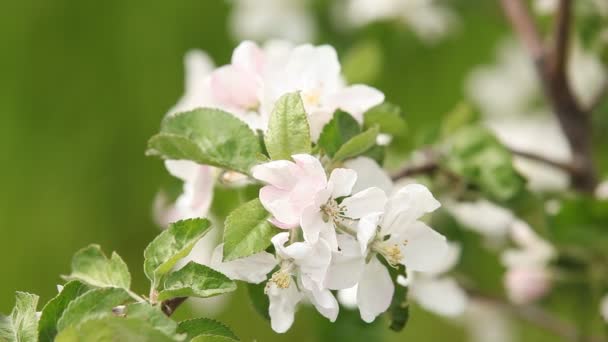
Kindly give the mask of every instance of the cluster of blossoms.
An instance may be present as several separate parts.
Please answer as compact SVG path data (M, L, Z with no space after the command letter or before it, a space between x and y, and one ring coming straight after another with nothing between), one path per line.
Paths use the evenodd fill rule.
M407 185L389 197L380 188L371 187L353 194L352 190L357 180L357 174L353 169L335 168L328 177L320 161L312 155L301 154L292 156L293 161L283 160L273 161L253 167L253 176L266 184L260 191L260 201L272 215L271 223L285 230L272 238L276 255L265 252L231 262L221 262L213 266L234 279L257 282L265 281L265 275L274 270L266 285L266 292L270 301L269 311L273 329L278 332L285 332L292 325L296 305L303 299L310 301L322 315L333 321L338 317L339 304L330 291L356 288L356 301L362 320L370 322L389 308L394 292L394 284L387 267L405 266L409 272L428 272L436 270L444 261L449 247L445 238L418 219L440 207L439 203L424 186L417 184Z

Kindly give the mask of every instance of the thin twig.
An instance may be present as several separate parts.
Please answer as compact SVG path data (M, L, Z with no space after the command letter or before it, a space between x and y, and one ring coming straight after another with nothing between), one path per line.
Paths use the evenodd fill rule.
M435 161L431 161L418 165L409 166L402 169L391 176L392 180L395 181L404 178L433 173L439 168L439 164Z
M541 63L544 58L545 52L540 34L524 3L520 0L501 0L502 7L509 20L526 47L530 52L536 63Z
M525 151L518 150L513 148L509 148L512 154L528 159L540 162L548 165L562 170L570 174L574 174L578 171L574 165L570 163L567 163L554 160L541 155Z

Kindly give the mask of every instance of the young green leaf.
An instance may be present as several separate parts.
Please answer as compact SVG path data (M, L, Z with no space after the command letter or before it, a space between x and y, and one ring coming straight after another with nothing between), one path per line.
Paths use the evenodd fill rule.
M144 270L146 275L153 283L155 287L160 284L160 279L171 270L179 260L188 255L198 240L199 240L210 230L211 224L207 219L200 218L177 221L169 226L170 227L159 235L148 245L144 251Z
M476 186L492 199L499 201L506 201L517 195L525 187L525 181L514 168L510 151L499 142L497 138L484 127L474 125L459 130L451 136L448 141L445 165L450 170Z
M191 342L230 342L239 341L232 338L223 336L211 335L199 335L191 340Z
M211 165L240 172L247 174L252 166L257 163L256 157L262 150L258 139L253 131L244 123L231 114L217 109L202 108L167 117L162 124L160 133L152 137L149 142L147 154L159 156L165 159L180 159L191 160L201 164Z
M272 160L289 160L293 154L304 153L310 153L311 149L310 130L306 113L299 92L285 94L276 102L275 107L269 119L268 128L264 138L266 148Z
M131 277L126 264L119 255L113 252L110 259L105 256L99 245L91 245L82 249L75 254L72 260L72 274L63 277L67 280L77 280L94 287L118 287L126 289L130 289Z
M21 292L17 292L15 305L10 316L6 317L0 317L0 341L15 342L36 342L38 334L37 330L38 322L36 315L36 310L39 297L29 293Z
M78 281L69 281L63 288L60 293L46 304L42 310L39 321L38 332L39 342L52 342L57 334L57 323L63 313L67 307L69 303L89 290L87 286Z
M126 302L130 297L128 293L122 288L100 288L91 290L71 301L67 306L57 324L57 330L61 331L66 328L72 326L76 326L88 320L97 319L112 315L112 309Z
M383 62L382 48L376 40L368 40L370 39L359 42L346 52L342 61L342 72L349 84L364 83L370 83L375 80L375 79L382 70Z
M335 154L332 161L336 162L340 161L357 156L364 153L368 150L375 145L377 136L379 132L378 125L371 128L360 134L359 134L352 138L339 148L339 149Z
M361 132L361 129L357 121L348 113L339 110L334 113L333 119L324 126L318 141L318 145L332 158L342 145Z
M201 264L191 261L187 265L180 269L169 274L166 278L164 284L164 289L158 294L158 300L161 301L177 297L198 297L205 298L229 292L236 290L236 284L230 279L223 274Z
M135 303L131 304L126 307L126 317L138 319L146 321L155 329L160 331L167 336L172 337L177 337L177 330L178 324L173 320L164 314L158 306L153 306L145 302L140 303Z
M262 205L259 199L255 199L242 205L233 211L227 218L225 224L225 228L223 240L224 244L223 249L223 260L228 261L248 256L265 250L271 243L270 239L280 231L267 221L271 217Z
M400 107L390 103L386 102L369 109L364 115L364 128L370 128L376 125L378 125L380 132L390 134L396 136L401 136L405 134L407 129L406 123L402 115Z
M239 339L232 331L230 328L219 322L211 319L203 318L197 318L180 322L177 330L178 333L187 334L187 339L189 340L201 335L208 336L213 336L224 337L237 342Z
M176 338L171 338L151 326L149 322L143 319L135 318L127 318L112 316L91 320L85 322L79 326L72 326L60 332L55 341L60 342L106 341L126 341L149 342L165 342L180 341Z

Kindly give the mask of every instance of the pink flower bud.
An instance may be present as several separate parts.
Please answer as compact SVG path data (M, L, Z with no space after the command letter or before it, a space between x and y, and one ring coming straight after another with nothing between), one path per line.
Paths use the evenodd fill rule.
M528 304L544 296L551 289L551 282L550 275L546 269L539 267L517 267L507 270L504 280L504 285L507 291L509 299L516 304Z

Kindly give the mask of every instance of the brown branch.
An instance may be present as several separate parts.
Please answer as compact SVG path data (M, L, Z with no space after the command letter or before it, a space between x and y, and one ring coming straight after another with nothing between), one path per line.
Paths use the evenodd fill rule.
M580 107L569 85L566 70L568 53L569 33L571 28L572 6L572 0L560 0L556 21L552 48L548 51L544 47L542 41L532 17L522 0L500 0L507 17L532 56L546 96L554 112L567 139L573 154L573 165L576 171L571 173L572 186L581 191L592 192L597 184L597 177L592 157L591 128L590 115Z
M430 161L423 164L406 167L402 169L396 173L391 176L392 180L395 181L404 178L427 174L431 174L435 172L439 168L439 164L435 161Z
M598 336L589 336L585 337L581 335L577 328L568 322L563 320L538 306L532 305L515 305L506 301L501 298L469 290L470 298L489 304L509 313L523 321L530 323L551 333L566 340L572 341L589 342L606 342L606 340Z
M161 309L167 316L171 316L177 309L180 305L188 299L188 297L178 297L163 301L161 304Z
M566 172L571 175L574 174L578 171L573 164L569 163L560 162L537 154L525 151L517 150L518 149L509 148L512 154L518 156L531 160L543 163L550 166L557 168Z

